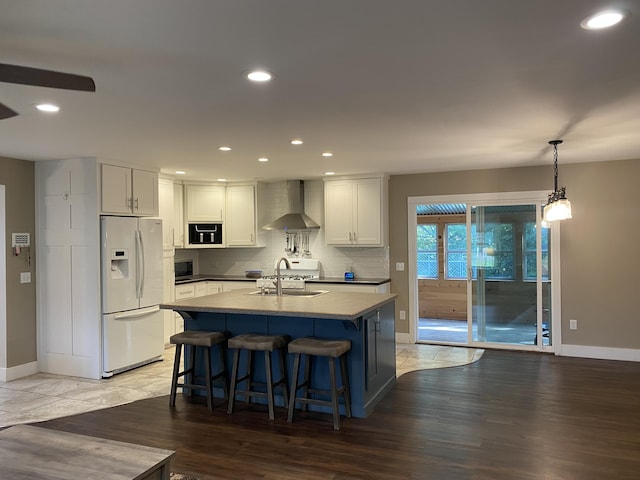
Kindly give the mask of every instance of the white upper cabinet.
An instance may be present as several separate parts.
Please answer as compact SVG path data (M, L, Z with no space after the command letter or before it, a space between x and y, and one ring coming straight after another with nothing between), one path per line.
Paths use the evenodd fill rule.
M174 211L173 215L174 225L174 236L173 240L175 248L184 248L184 216L183 185L180 183L174 183L173 186L174 191L173 196L173 207Z
M225 209L225 186L219 185L205 185L185 184L185 206L186 222L223 222Z
M101 212L105 214L118 214L144 216L158 216L158 174L154 172L103 164L101 168Z
M325 240L328 245L351 246L384 246L386 241L386 178L379 177L362 178L331 180L325 180Z
M174 184L172 179L164 178L159 178L158 181L159 203L159 216L163 222L163 249L172 249L174 246L175 224L176 222L174 216Z
M251 185L228 185L226 188L226 218L225 227L226 246L230 247L241 246L257 246L256 186Z

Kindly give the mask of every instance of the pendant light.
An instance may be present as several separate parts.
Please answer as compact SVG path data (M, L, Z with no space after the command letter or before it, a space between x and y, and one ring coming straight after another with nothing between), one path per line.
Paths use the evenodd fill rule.
M543 217L545 222L550 222L572 218L571 205L569 201L566 197L566 186L558 187L558 156L557 145L558 145L564 142L561 140L554 140L547 142L553 146L554 168L554 191L549 194L547 203L544 208Z

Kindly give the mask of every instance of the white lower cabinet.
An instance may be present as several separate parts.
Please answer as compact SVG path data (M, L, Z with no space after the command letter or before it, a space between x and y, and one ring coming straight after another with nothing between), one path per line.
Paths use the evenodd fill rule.
M245 281L227 281L222 283L222 291L224 292L241 289L251 288L255 288L255 282Z
M179 285L175 286L175 301L178 301L186 299L195 297L195 284L192 283L188 284ZM176 313L175 316L175 333L178 333L184 331L184 319L180 315Z
M206 296L207 294L207 283L208 282L204 281L202 282L198 282L194 284L194 297L199 297Z
M206 295L210 295L220 293L223 291L223 287L221 282L210 281L206 281Z

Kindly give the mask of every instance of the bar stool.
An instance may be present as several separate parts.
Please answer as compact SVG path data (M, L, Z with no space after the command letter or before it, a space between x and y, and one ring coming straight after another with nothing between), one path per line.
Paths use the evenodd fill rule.
M288 422L292 422L296 402L302 403L302 410L306 411L308 404L332 407L334 429L339 431L340 427L339 395L343 393L345 413L346 417L351 417L351 403L349 381L346 360L346 354L351 348L350 340L330 339L324 339L312 337L305 337L294 340L288 344L288 352L295 355L294 362L288 413ZM330 382L330 389L311 388L310 373L312 360L317 357L326 357L328 361ZM302 383L298 384L298 375L301 356L306 355L303 379ZM340 363L342 385L338 388L336 378L335 359L339 359ZM331 400L322 400L315 398L308 398L310 393L331 394ZM297 396L298 389L303 389L302 396Z
M215 381L220 379L224 393L224 398L228 399L228 387L226 379L227 372L224 348L227 338L225 334L221 332L195 331L184 331L170 337L170 343L176 345L170 400L170 406L175 407L177 388L190 391L190 395L193 396L193 390L205 390L207 395L207 405L209 410L213 412L213 395L212 388ZM202 349L204 354L204 361L205 377L195 377L195 361L197 349ZM211 347L218 345L219 359L221 370L212 376L211 369ZM185 362L184 370L180 373L180 365L182 345L191 345L189 363ZM185 376L185 380L180 384L179 378Z
M241 394L245 395L246 402L250 403L252 397L267 397L269 416L271 420L275 420L274 407L274 387L282 386L285 409L288 405L286 360L284 349L289 340L288 336L282 335L241 334L228 339L228 345L230 349L235 349L233 360L228 407L227 413L232 413L236 395ZM264 351L266 378L266 383L255 382L253 378L253 355L255 351ZM272 370L271 353L275 350L279 351L280 361L280 379L274 382L272 376ZM240 355L241 351L247 351L247 370L245 375L238 379L238 374ZM256 390L252 387L266 385L266 392ZM238 385L246 380L247 384L244 390L237 389Z

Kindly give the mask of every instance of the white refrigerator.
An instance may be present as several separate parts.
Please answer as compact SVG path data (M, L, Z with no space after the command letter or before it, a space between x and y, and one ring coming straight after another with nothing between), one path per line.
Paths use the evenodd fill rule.
M159 305L163 300L162 221L157 219L130 217L102 216L101 223L102 317L103 347L102 362L102 377L109 377L117 373L161 359L164 351L164 317Z

